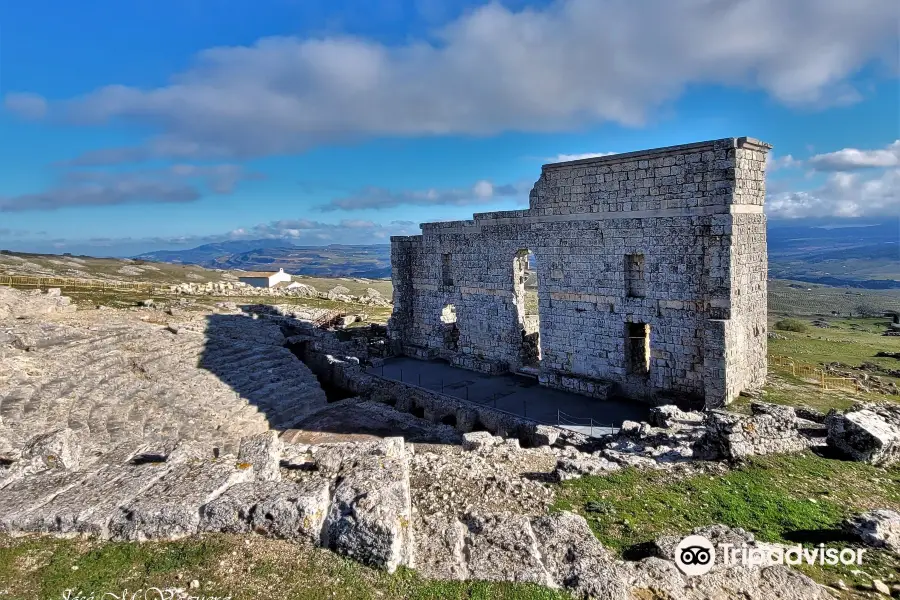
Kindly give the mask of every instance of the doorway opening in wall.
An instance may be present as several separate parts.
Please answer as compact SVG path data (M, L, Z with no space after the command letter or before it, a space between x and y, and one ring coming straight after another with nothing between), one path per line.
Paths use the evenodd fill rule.
M539 366L541 358L541 351L539 327L539 310L538 285L536 265L533 253L527 249L521 249L516 253L513 263L513 273L514 301L517 313L517 325L521 335L520 358L520 366L527 372L534 370Z
M455 306L452 304L447 304L441 311L440 319L443 329L443 344L445 349L452 351L458 351L459 331L457 324L457 318Z
M640 375L648 375L650 368L650 359L651 355L650 344L650 325L645 323L626 323L626 366L629 374Z

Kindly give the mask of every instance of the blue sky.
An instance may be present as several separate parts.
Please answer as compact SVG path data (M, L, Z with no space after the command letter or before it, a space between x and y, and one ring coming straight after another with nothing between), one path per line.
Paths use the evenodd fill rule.
M522 208L543 163L582 154L627 151L745 134L772 143L767 210L771 220L831 219L855 224L900 215L900 93L898 89L898 8L895 1L667 0L573 0L446 3L438 0L323 1L307 0L153 0L72 2L37 0L7 4L0 15L0 249L119 255L233 239L286 237L299 244L386 242L389 235L415 233L424 221L469 218L473 212Z

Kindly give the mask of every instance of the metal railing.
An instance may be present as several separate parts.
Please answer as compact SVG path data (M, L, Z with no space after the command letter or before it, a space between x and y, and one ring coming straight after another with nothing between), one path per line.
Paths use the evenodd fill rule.
M600 430L601 434L606 433L616 433L620 428L616 427L613 423L605 423L599 422L590 417L579 417L571 415L560 410L557 410L557 426L561 428L580 427L588 427L590 432L590 436L594 438L595 428Z
M863 393L867 391L856 378L828 375L822 367L796 361L790 357L774 356L769 359L769 363L774 366L780 367L790 372L792 376L798 377L809 380L815 380L822 391L830 391L839 390L854 393Z
M543 420L528 415L527 406L527 400L523 399L521 413L503 409L497 407L497 400L512 394L512 392L498 392L490 395L480 400L470 398L469 390L470 384L460 385L456 382L447 384L441 378L439 391L435 380L434 382L435 388L429 387L428 382L423 385L421 373L416 373L415 377L408 377L404 378L403 369L398 369L385 375L384 364L379 367L373 367L370 373L381 378L420 388L429 392L439 394L455 400L461 400L471 404L488 408L492 411L527 420L544 425L559 425L550 421ZM449 391L463 389L463 394L459 396ZM594 421L595 427L605 426Z

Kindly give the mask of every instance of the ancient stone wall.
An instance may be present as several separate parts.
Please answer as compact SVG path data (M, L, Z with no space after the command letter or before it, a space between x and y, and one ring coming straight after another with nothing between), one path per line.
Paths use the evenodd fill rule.
M769 145L745 137L718 140L546 165L530 195L530 209L475 214L473 220L422 224L423 235L391 238L395 309L388 328L397 350L419 358L441 357L456 365L488 372L516 371L529 361L522 278L526 250L535 255L538 283L541 384L603 397L616 388L631 396L652 401L660 394L679 394L703 398L709 407L724 404L744 389L761 386L766 373L766 237L763 211L765 160ZM456 342L450 346L441 314L451 304L456 314Z

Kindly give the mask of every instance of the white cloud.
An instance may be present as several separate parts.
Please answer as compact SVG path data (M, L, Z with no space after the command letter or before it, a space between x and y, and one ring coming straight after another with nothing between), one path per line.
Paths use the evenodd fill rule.
M4 99L4 105L6 109L26 119L40 119L46 114L47 108L47 103L45 99L39 95L31 93L8 93Z
M496 1L470 11L436 31L428 38L390 46L350 36L303 39L288 37L263 38L250 47L216 47L201 52L190 69L174 75L169 84L147 90L114 84L62 103L51 103L50 113L81 123L131 122L153 128L158 134L141 147L103 150L75 159L91 164L163 157L246 157L298 151L319 144L369 136L482 135L508 131L557 131L605 121L638 125L656 108L679 97L687 85L715 84L761 90L780 102L792 105L823 105L852 101L859 98L848 79L875 59L896 71L896 0L689 0L674 2L667 0L557 0L540 9L511 10ZM9 95L6 104L38 106L39 102Z
M433 206L442 205L454 205L459 206L481 204L519 195L526 197L530 185L523 184L519 185L506 184L502 185L495 185L488 181L482 180L477 182L470 188L454 188L442 189L432 188L425 190L404 190L396 191L374 186L365 187L349 195L334 199L318 208L323 211L387 208L403 205Z
M800 167L803 163L803 161L795 159L792 155L789 154L782 157L771 154L767 157L766 166L767 172L772 172L784 169L788 169Z
M74 207L119 205L124 204L183 203L199 200L207 190L217 194L230 194L241 180L259 179L262 175L248 172L240 165L226 164L204 166L177 164L163 169L126 171L122 172L90 171L72 171L62 174L58 182L46 191L9 197L0 196L0 212L45 211Z
M847 148L834 152L816 155L807 160L808 165L819 171L848 171L869 168L887 168L900 166L900 140L897 140L883 149L871 150L861 150L854 148Z
M552 163L565 162L584 159L600 157L616 154L615 152L588 152L590 153L570 154L559 154L554 157L549 158L548 162Z
M810 191L786 191L767 195L766 203L766 213L773 218L835 217L839 218L882 217L900 214L900 169L889 169L875 177L864 177L858 173L847 173L839 172L831 174L822 186Z

